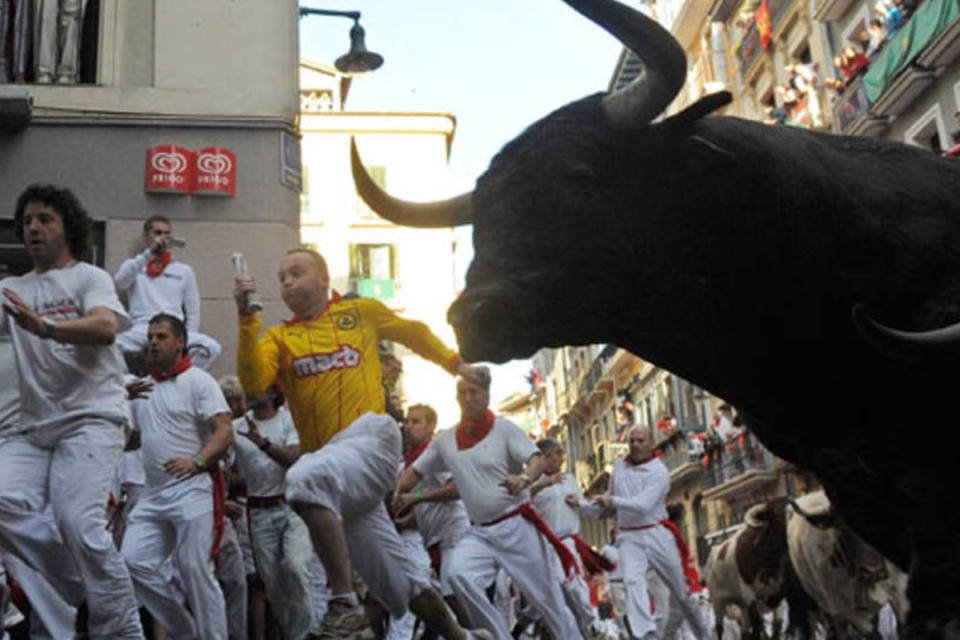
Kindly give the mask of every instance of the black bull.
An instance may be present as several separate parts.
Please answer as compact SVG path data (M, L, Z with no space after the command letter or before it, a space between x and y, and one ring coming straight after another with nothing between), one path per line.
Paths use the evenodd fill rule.
M588 96L545 117L503 148L471 193L440 203L404 203L384 193L369 179L354 148L354 172L360 194L385 218L421 227L473 223L475 254L464 293L449 310L465 358L498 362L527 356L539 348L610 341L707 389L738 406L754 433L777 454L818 474L834 504L861 535L911 574L912 633L937 636L960 620L960 554L956 554L958 479L956 453L943 444L956 418L956 326L960 318L960 163L890 141L827 135L706 114L729 101L728 94L710 95L681 113L651 125L682 85L686 64L678 44L658 25L613 0L566 0L635 50L645 66L638 82L618 94Z

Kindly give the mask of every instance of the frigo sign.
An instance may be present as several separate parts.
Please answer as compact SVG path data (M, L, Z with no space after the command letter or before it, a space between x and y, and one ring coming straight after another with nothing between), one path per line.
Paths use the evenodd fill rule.
M231 196L235 195L236 179L236 156L231 150L221 147L205 147L195 151L176 145L157 145L146 150L144 190L149 193L191 194L196 195Z

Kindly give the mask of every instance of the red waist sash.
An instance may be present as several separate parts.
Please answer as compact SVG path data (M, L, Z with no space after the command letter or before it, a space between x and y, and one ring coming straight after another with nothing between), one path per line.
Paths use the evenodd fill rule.
M530 501L526 501L513 510L489 522L479 525L485 527L495 525L518 515L532 523L554 548L560 559L565 575L569 577L579 572L574 556L566 546L550 528L535 509Z

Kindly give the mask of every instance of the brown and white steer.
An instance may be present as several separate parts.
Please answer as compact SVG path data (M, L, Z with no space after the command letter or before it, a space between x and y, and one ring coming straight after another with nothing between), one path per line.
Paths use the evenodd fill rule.
M875 633L879 610L886 604L891 605L899 622L904 620L909 607L906 593L907 575L865 542L844 523L833 510L829 500L822 490L798 498L786 508L787 545L790 562L802 587L816 603L823 622L831 627L839 637Z
M778 498L771 501L753 506L745 514L744 527L730 538L712 548L706 565L705 576L715 613L717 638L722 640L724 616L731 605L735 605L740 611L741 634L745 638L761 638L763 633L762 614L768 611L776 612L781 601L786 597L791 583L785 522L786 498ZM779 620L774 626L779 630Z

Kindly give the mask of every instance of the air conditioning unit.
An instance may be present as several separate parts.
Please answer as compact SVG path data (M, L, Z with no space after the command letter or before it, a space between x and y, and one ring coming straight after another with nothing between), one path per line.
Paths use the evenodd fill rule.
M26 88L14 85L0 85L0 130L18 130L27 127L30 123L32 111L32 98Z

